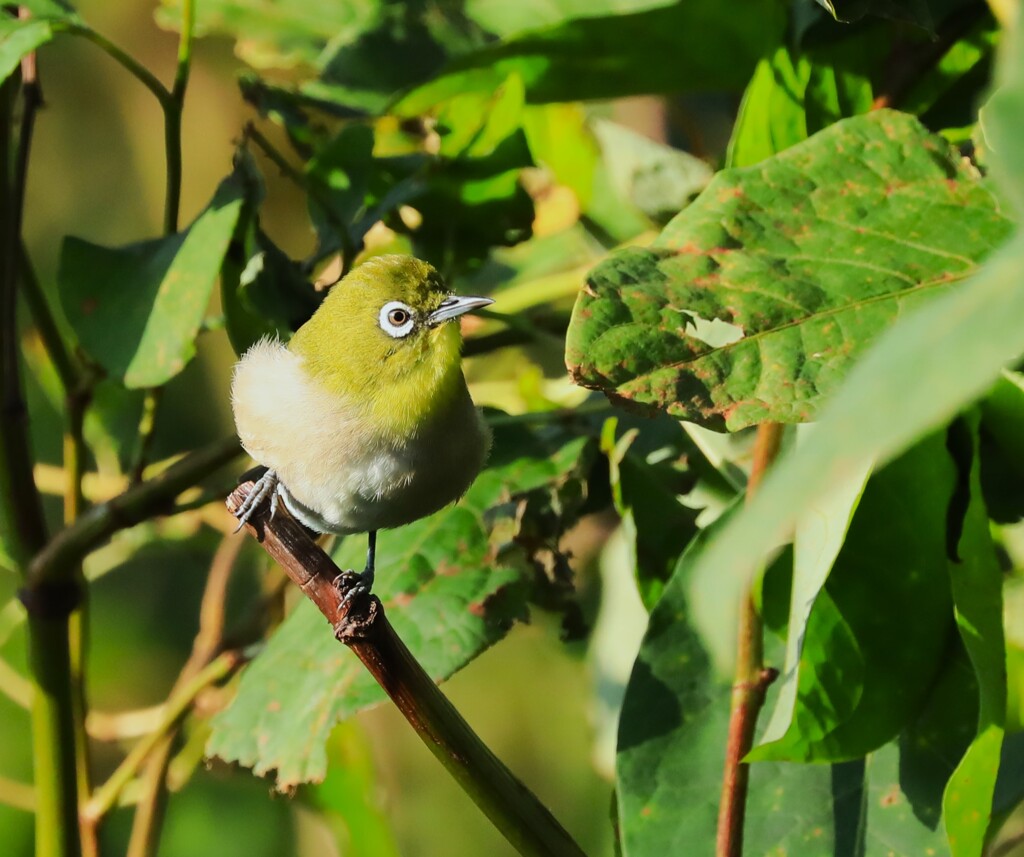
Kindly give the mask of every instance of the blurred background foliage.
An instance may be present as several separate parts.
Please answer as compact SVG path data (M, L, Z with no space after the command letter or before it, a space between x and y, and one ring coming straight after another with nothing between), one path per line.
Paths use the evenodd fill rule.
M24 238L40 282L101 374L86 415L87 499L111 497L141 460L159 462L232 434L227 387L235 355L266 332L288 336L315 308L322 290L369 253L410 252L434 262L459 292L493 294L495 310L465 324L467 379L500 435L491 467L430 546L454 562L484 609L449 621L445 609L467 595L409 579L431 556L418 529L383 536L382 596L416 595L405 619L436 676L459 670L444 688L467 719L593 856L614 854L612 818L622 822L628 854L672 849L644 824L648 782L662 759L705 793L676 825L684 840L706 830L720 772L727 696L715 645L695 634L694 622L734 631L732 604L693 605L690 576L712 519L730 520L750 466L751 423L807 421L861 351L905 309L898 285L872 286L892 298L843 342L808 392L788 381L744 411L743 373L723 364L730 320L772 336L792 322L738 290L712 305L697 294L707 257L728 266L708 225L725 223L752 246L790 219L799 233L804 177L845 179L854 198L834 200L836 217L875 209L864 172L896 179L911 172L944 200L928 220L937 246L973 217L958 246L958 276L970 276L1015 228L1007 210L959 152L984 167L989 153L977 122L1000 34L996 18L984 2L748 2L742 11L710 0L352 2L197 0L191 74L182 122L181 224L193 223L188 236L165 236L163 114L151 93L87 40L62 36L39 52L46 107L39 113L29 178ZM370 691L309 705L300 681L320 669L328 688L350 678L322 621L274 578L260 549L244 542L228 596L229 625L246 625L255 596L268 596L270 626L289 615L241 679L201 696L168 772L172 795L160 854L513 854L389 707L368 708ZM902 765L927 767L911 803L872 820L870 854L897 831L905 854L950 852L938 820L943 785L974 734L978 688L963 647L953 643L949 589L942 583L923 632L907 646L920 687L911 701L859 715L846 742L819 744L781 717L761 756L748 853L789 845L802 854L824 829L823 853L847 853L839 807L860 758L861 793L883 802ZM164 701L192 647L207 568L232 523L218 503L232 478L220 475L193 509L121 532L85 563L91 583L88 691L97 781L116 767L132 726L104 712L145 710ZM810 592L821 624L838 611L851 618L855 640L875 639L866 671L902 691L902 676L884 672L900 636L870 623L887 575L851 596L848 575L875 556L862 545L877 528L890 555L942 552L944 503L955 476L941 440L931 437L870 479L865 468L833 522L853 535L826 593ZM983 403L976 499L983 488L1008 589L1009 724L1019 724L1021 643L1019 636L1020 488L1005 477L1022 462L1020 375L1008 374ZM90 29L123 47L163 82L173 79L181 5L83 1L75 7ZM22 331L32 438L51 523L60 521L63 393L35 329ZM774 662L784 660L794 561L791 551L771 566L760 593ZM684 365L677 339L705 343L709 403L704 413L646 370ZM29 718L0 694L0 772L30 781ZM653 700L698 713L671 735L677 745L640 741ZM570 382L565 356L577 382L732 434L624 413ZM0 804L0 839L12 855L31 852L31 815ZM26 644L16 603L0 611L0 655L23 671ZM647 310L652 292L694 307L692 337L680 336ZM148 324L168 270L193 279L190 306L159 309L159 330ZM917 484L937 485L918 513L921 546L890 524ZM620 804L612 801L618 713L651 611L652 619L618 744ZM779 294L821 271L796 267L790 247L767 276ZM124 854L132 815L125 806L101 830L104 852ZM863 280L837 274L827 291L837 313L862 296ZM677 672L682 652L689 671L668 702L641 679ZM899 234L922 210L897 196L883 235ZM846 246L825 228L808 231L841 260L881 246ZM204 749L275 775L292 800L246 770L202 757ZM763 213L729 207L735 188L766 194ZM644 336L604 335L627 305ZM904 259L919 283L943 276L946 264ZM779 364L807 363L809 351L780 336ZM827 685L831 638L823 631L821 650L807 653ZM890 602L920 615L931 585ZM895 114L833 125L884 106L915 114L923 125ZM74 31L58 3L36 0L32 7ZM837 802L802 813L810 795L833 790ZM136 430L155 408L152 440L140 450ZM266 741L257 718L285 701ZM1019 782L1002 782L1001 810L1019 798ZM316 750L297 757L292 740L313 734ZM570 315L587 272L593 270L568 336ZM2 574L0 597L14 596L16 576ZM948 706L948 685L972 690ZM207 248L185 264L187 240ZM899 755L917 737L928 752ZM836 765L785 766L794 757ZM975 540L988 521L975 507ZM357 546L342 544L335 555L343 563ZM764 162L763 172L721 172ZM309 672L287 669L302 654ZM779 155L822 131L796 154ZM856 165L835 157L856 148ZM876 779L863 779L867 753Z

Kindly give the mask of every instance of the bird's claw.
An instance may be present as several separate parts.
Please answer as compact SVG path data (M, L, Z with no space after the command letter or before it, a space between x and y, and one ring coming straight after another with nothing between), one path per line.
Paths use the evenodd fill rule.
M339 609L346 612L350 609L353 601L361 596L370 596L374 577L373 570L367 569L360 573L351 570L340 573L333 581L335 588L342 594Z
M277 510L279 495L278 489L279 481L275 471L268 469L254 484L252 489L245 499L236 511L238 525L233 532L237 533L242 529L252 516L257 508L266 500L269 494L270 506L269 518L272 520Z

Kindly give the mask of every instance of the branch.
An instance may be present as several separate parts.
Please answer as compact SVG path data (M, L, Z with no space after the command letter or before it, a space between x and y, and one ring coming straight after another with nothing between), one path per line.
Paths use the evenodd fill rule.
M777 670L765 668L763 662L763 624L751 592L748 588L743 598L738 629L737 662L732 694L724 774L719 810L715 857L741 857L743 849L744 820L749 780L749 764L741 762L752 747L757 720L768 687L777 676ZM752 498L768 469L778 455L784 427L777 423L763 423L757 429L753 463L747 486L747 502Z
M421 667L389 624L382 605L377 596L357 597L343 605L344 597L359 578L342 572L310 538L305 529L280 510L273 520L267 520L268 510L262 505L246 527L331 623L336 637L355 653L433 753L488 818L524 857L583 857L583 852L543 805L486 747ZM234 513L254 486L250 481L238 487L227 500L228 510Z
M31 562L25 596L30 611L32 598L42 596L48 584L66 582L76 565L91 551L118 531L135 525L167 510L176 496L239 455L242 451L235 438L230 437L188 454L152 479L130 488L109 501L90 508L72 525L59 532Z

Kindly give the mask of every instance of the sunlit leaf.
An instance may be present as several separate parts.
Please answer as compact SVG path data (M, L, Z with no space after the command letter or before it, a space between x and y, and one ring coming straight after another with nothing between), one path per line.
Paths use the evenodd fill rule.
M910 117L886 110L839 123L757 166L718 173L700 197L668 225L652 248L620 250L591 272L577 302L567 339L566 360L577 383L603 391L615 401L666 410L672 415L710 427L735 430L760 421L798 422L816 419L822 398L837 388L857 356L897 317L949 290L978 269L982 259L1009 235L1011 224L994 197L949 148ZM954 249L948 241L951 230L959 236Z

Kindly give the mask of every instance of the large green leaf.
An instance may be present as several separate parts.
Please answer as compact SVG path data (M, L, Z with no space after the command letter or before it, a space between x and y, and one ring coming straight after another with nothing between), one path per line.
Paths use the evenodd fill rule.
M504 0L467 0L465 7L467 15L491 33L505 40L527 31L554 26L575 19L627 14L670 5L676 0L520 0L512 4Z
M170 236L111 249L69 236L62 245L58 277L59 292L64 311L85 350L112 376L131 389L160 386L182 370L195 353L195 341L245 199L245 187L235 174L222 181L209 204L186 231Z
M802 448L781 457L744 513L733 520L704 552L694 573L693 597L717 606L712 612L723 616L734 610L766 552L785 538L806 508L834 485L872 460L886 461L950 418L994 382L1003 366L1024 352L1024 329L1018 322L1024 315L1024 289L1020 289L1020 271L1024 261L1024 240L1018 233L972 278L896 324L869 349L820 416L820 427ZM1024 90L1024 45L1010 41L1016 54L1004 63L1007 100L990 105L992 121L1007 129L1017 118L1006 114ZM1015 172L1012 163L1024 164L1024 137L1005 137L1000 174L1006 188L1024 197L1024 170ZM719 661L728 662L734 642L711 621L700 622ZM958 237L972 225L968 219L950 233Z
M491 463L457 505L395 531L379 535L376 593L382 598L391 624L429 674L439 681L449 676L506 633L515 619L523 617L534 563L541 561L541 543L574 519L582 498L580 480L587 469L592 446L588 438L530 433L511 427L497 430ZM305 599L280 627L257 659L245 670L233 705L215 718L208 753L252 767L259 775L275 770L279 787L322 778L326 767L325 743L334 723L384 699L384 693L352 654L337 642L321 614ZM361 568L366 544L359 537L346 539L334 556L341 567Z
M916 717L945 660L944 644L951 630L951 596L948 588L945 524L956 473L945 447L945 436L935 434L871 477L865 488L844 541L822 591L817 596L805 626L791 625L790 632L801 640L795 703L787 731L755 749L750 758L801 761L843 761L860 757L888 742ZM794 584L794 608L801 609L808 593ZM907 615L914 615L913 634L907 634Z
M921 715L900 738L862 760L832 765L758 762L751 765L744 840L745 853L760 855L798 854L802 857L915 857L946 854L939 816L942 787L969 738L970 722L976 711L969 668L961 648L948 659L948 666L936 680ZM710 655L692 621L704 608L688 598L689 576L708 536L714 537L717 524L700 535L681 560L653 614L627 689L620 725L617 761L617 804L623 854L630 857L664 854L704 853L714 840L728 729L730 686L712 666Z
M757 166L720 172L696 201L668 225L652 248L618 251L590 274L577 302L567 339L566 360L577 383L604 391L615 401L636 403L714 428L736 429L765 420L800 422L816 418L822 397L835 390L854 361L875 336L899 316L948 290L978 269L981 260L1010 234L1011 224L994 197L949 148L911 117L886 110L841 122Z

